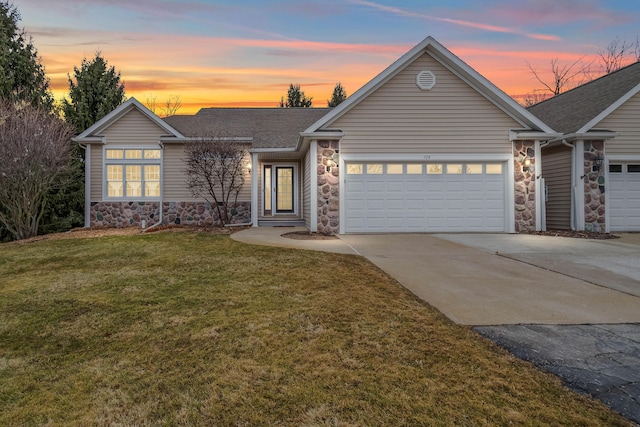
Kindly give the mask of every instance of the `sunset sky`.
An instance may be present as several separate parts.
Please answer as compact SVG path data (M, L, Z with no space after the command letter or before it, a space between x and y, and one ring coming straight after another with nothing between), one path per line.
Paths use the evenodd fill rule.
M246 107L275 107L291 83L299 83L316 107L324 107L336 83L340 81L350 95L425 37L430 35L512 97L522 95L541 87L527 67L527 61L537 70L549 71L552 58L569 64L584 56L584 62L594 60L595 72L599 69L598 53L616 38L634 43L640 32L640 1L618 0L374 0L234 0L13 0L22 16L21 24L32 36L49 76L57 100L69 93L67 77L84 57L92 58L97 50L121 73L128 98L134 96L143 103L154 97L160 105L171 96L179 95L183 105L179 112L183 114L193 113L203 106Z

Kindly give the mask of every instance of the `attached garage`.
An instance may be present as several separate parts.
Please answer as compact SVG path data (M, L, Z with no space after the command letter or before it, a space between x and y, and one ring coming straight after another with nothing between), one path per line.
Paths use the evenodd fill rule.
M609 168L609 199L607 203L609 207L610 232L631 231L640 231L640 161L631 163L610 163Z
M345 188L346 194L345 232L506 232L505 172L507 168L505 162L483 163L449 162L445 163L406 163L350 162L346 164Z

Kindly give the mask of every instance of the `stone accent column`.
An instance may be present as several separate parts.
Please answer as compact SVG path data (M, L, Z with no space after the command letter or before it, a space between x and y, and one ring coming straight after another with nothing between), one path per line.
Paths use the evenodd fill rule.
M318 141L317 164L318 218L318 223L317 228L319 232L329 235L339 233L339 168L337 163L329 169L328 162L333 156L339 152L339 141Z
M514 141L513 146L514 163L515 213L515 232L522 232L535 231L536 227L535 187L536 162L535 155L535 141ZM530 158L532 171L524 171L523 163L525 158Z
M593 232L605 232L605 182L604 171L602 168L594 172L593 167L597 156L604 160L604 141L584 141L584 175L583 179L584 183L585 201L584 209L585 211L585 230Z

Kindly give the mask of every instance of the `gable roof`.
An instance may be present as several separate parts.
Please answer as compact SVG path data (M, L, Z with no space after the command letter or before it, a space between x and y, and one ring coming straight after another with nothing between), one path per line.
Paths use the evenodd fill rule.
M427 37L383 71L327 114L304 131L305 136L325 128L358 104L364 99L383 85L423 54L427 53L460 78L491 102L527 129L552 134L556 133L541 120L528 111L514 100L444 47L432 37Z
M179 115L167 117L162 120L188 137L199 137L215 131L216 136L244 138L253 138L252 149L293 149L297 147L300 132L327 114L332 108L204 108L194 115Z
M640 91L640 62L635 63L568 91L529 107L528 110L544 121L556 130L565 134L584 133L589 131L607 116L634 95Z
M136 109L161 128L167 133L167 136L179 139L184 139L183 135L164 121L134 98L132 97L95 123L72 140L76 142L83 142L96 141L101 139L100 133L117 121L132 110Z

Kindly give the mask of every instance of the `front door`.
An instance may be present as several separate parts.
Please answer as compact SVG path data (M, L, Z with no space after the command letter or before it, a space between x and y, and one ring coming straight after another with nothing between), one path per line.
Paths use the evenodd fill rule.
M263 188L264 206L264 215L268 216L276 214L295 214L295 167L291 165L282 166L280 165L265 165L263 176L264 184Z

